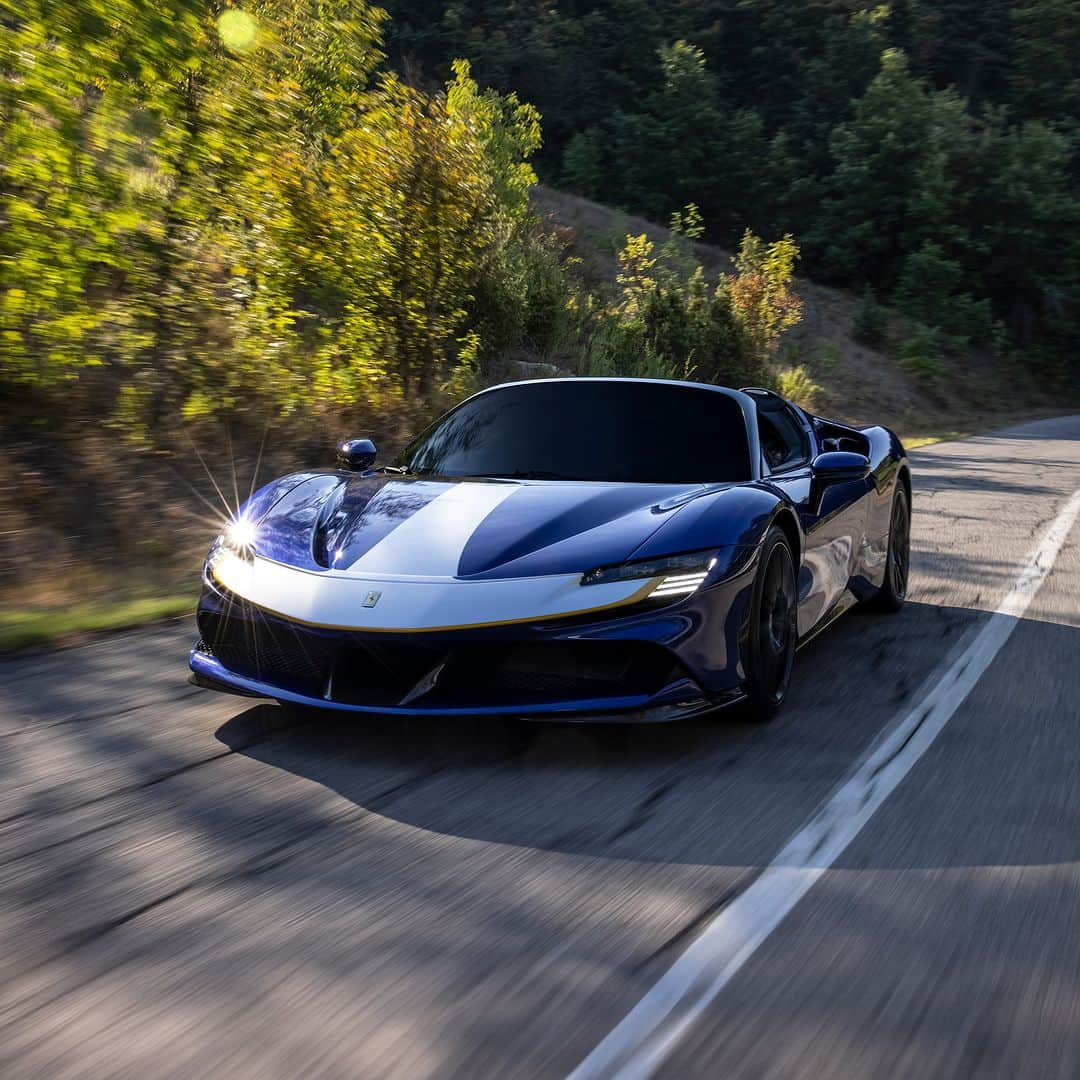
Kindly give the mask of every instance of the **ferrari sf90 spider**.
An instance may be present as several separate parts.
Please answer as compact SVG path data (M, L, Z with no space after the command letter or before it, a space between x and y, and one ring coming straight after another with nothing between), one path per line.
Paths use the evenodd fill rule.
M355 439L341 446L337 468L297 473L264 486L249 499L209 549L197 615L200 638L189 658L195 681L206 687L338 710L415 715L499 714L536 718L666 720L696 715L742 699L761 718L774 714L788 692L797 647L855 603L890 612L902 606L907 586L911 493L908 461L898 437L883 427L854 428L812 415L768 390L648 380L567 378L506 384L476 394L432 424L392 464L378 465L371 441Z

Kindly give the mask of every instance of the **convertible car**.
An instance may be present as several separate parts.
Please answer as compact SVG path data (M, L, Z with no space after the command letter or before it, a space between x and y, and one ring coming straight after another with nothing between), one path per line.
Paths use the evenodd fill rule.
M363 438L342 445L336 468L297 473L264 486L247 501L209 549L197 617L200 639L189 656L194 682L205 687L309 706L385 714L444 716L486 714L570 720L669 720L697 715L740 700L762 719L773 715L787 695L797 648L854 604L895 612L904 602L908 573L911 494L909 464L899 438L883 427L854 428L814 416L768 390L652 380L567 378L511 383L477 393L432 424L391 464L377 465L375 445Z

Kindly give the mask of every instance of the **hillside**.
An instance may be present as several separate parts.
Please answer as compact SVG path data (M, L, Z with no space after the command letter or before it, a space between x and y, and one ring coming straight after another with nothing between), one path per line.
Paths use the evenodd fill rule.
M988 345L1003 339L1043 381L1074 382L1080 290L1080 6L1060 0L915 0L887 4L869 0L596 0L531 5L501 0L392 0L387 38L390 60L423 77L441 79L455 57L468 57L479 82L534 104L543 118L544 140L534 162L542 182L661 221L690 202L700 208L707 241L733 248L746 227L761 236L790 232L802 248L814 280L860 292L865 288L930 328Z
M777 367L804 365L820 388L811 405L821 413L856 423L884 423L911 440L983 429L1046 410L1054 403L1024 368L994 357L989 351L971 350L964 356L951 356L939 379L928 385L905 370L896 358L895 349L873 349L854 340L853 326L861 301L849 291L820 286L803 277L797 280L797 290L804 303L802 321L782 339ZM645 234L658 246L672 236L668 228L568 193L541 186L532 193L537 212L570 233L571 247L588 279L596 283L613 281L618 268L615 253L627 234ZM731 253L701 242L693 247L698 260L714 275L731 270ZM902 316L891 312L889 332L893 344L900 344L913 328Z

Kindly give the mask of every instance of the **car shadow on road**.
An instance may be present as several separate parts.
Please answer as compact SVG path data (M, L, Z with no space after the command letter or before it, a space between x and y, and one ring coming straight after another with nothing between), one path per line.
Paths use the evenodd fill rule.
M268 704L244 707L217 731L217 739L238 752L328 787L363 810L409 827L518 847L606 857L748 867L765 864L823 800L889 721L918 702L925 682L986 618L971 610L911 603L895 618L851 614L800 652L791 699L773 723L757 725L735 710L691 723L643 726L534 724L477 718L431 720L360 716L287 709ZM1002 716L1021 709L1043 740L1062 739L1061 754L1067 754L1069 734L1059 730L1054 672L1076 681L1068 658L1080 655L1080 628L1024 619L1007 647L1049 691L1043 711L1034 710L1027 692L1013 680L1014 700L999 702ZM1005 722L992 718L980 750L981 783L989 790L1016 769L1016 752ZM973 830L964 859L994 865L1017 856L1003 850L992 832ZM930 843L924 860L917 848L908 851L911 864L941 865L955 860L954 850ZM1059 858L1080 858L1080 843L1072 842ZM1043 776L1030 781L1057 790L1055 778ZM1038 766L1053 769L1060 755ZM1042 858L1048 855L1046 844L1036 844Z

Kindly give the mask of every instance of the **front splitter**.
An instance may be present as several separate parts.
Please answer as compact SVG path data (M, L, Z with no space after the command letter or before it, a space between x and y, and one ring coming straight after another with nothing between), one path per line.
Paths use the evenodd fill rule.
M524 706L505 705L458 708L426 708L356 705L303 695L231 672L216 659L196 649L189 655L190 683L203 688L244 697L270 699L283 703L337 712L420 718L442 718L480 716L495 716L541 722L631 724L667 723L703 715L736 703L745 697L740 689L712 698L697 696L658 704L640 696Z

